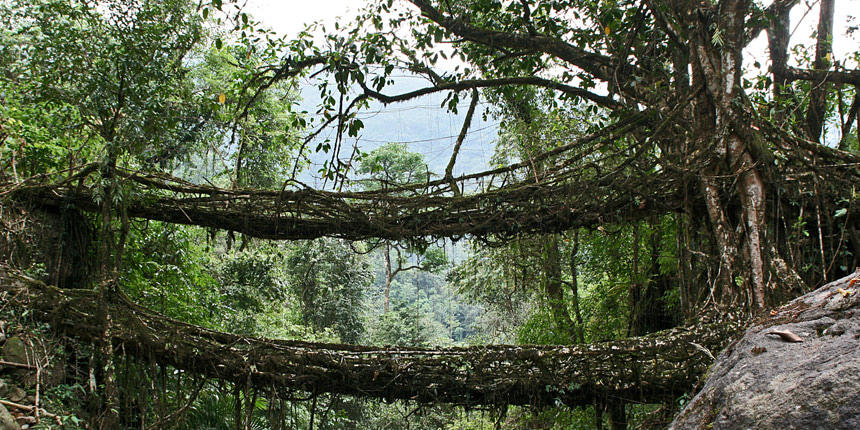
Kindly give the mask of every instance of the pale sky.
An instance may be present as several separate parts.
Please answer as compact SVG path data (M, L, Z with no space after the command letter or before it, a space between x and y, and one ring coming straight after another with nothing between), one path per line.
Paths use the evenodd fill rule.
M367 0L247 0L245 10L281 35L293 36L303 28L305 24L320 21L328 28L333 28L335 20L344 23L353 20L358 11L367 4ZM858 43L856 37L849 39L844 34L846 24L860 7L860 0L841 0L836 2L834 59L846 61L846 53L855 50ZM792 19L793 32L792 45L803 41L810 35L818 21L818 1L812 0L794 8ZM752 58L763 56L767 40L762 36L760 43L755 43L747 53ZM756 51L762 52L756 56Z
M367 3L363 0L248 0L246 5L245 10L281 35L293 36L301 30L305 25L319 20L328 28L332 28L336 19L351 21L359 10Z

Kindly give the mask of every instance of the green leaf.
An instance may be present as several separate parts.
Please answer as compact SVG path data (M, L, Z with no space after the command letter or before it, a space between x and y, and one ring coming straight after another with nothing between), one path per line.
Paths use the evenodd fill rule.
M835 217L839 217L844 216L848 213L848 209L846 208L841 208L835 212Z
M722 32L719 28L715 27L714 32L712 38L712 44L715 46L723 46L724 42Z
M216 49L221 50L223 46L223 43L221 39L219 38L218 37L215 41L215 45Z

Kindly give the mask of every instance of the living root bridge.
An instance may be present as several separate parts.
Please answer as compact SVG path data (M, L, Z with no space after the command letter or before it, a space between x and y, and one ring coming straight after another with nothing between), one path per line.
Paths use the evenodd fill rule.
M642 219L668 211L667 205L677 208L682 195L676 192L677 178L606 177L588 180L544 180L539 184L526 181L471 195L457 196L448 191L449 183L441 181L386 190L344 193L321 191L308 188L281 191L231 190L193 184L167 175L143 174L117 169L116 174L133 190L122 204L122 209L129 217L228 230L263 239L284 240L312 239L327 236L355 240L378 238L394 240L430 237L452 237L497 235L503 237L532 232L564 231L576 227L598 224L606 220ZM83 211L98 213L101 208L96 188L82 184L99 166L93 164L80 167L74 175L55 183L43 184L30 181L18 184L0 184L0 198L5 194L47 208L63 208L72 205Z
M198 375L250 385L264 391L276 389L282 392L333 393L388 400L398 399L471 405L556 405L559 401L572 406L592 404L594 398L610 396L636 402L668 402L691 390L719 352L738 331L737 324L711 323L620 341L577 346L487 346L433 349L359 346L271 340L225 334L170 319L132 304L115 289L109 307L115 323L113 343L115 352L175 367ZM93 292L85 290L62 290L29 278L7 268L0 267L0 288L11 305L31 308L35 316L62 332L88 341L97 339L100 333Z

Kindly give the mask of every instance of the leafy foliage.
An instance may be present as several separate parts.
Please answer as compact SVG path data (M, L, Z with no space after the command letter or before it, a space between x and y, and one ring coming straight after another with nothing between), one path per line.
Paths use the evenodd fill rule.
M194 106L186 102L191 99L190 88L186 79L185 57L202 36L202 27L188 2L179 0L155 3L128 0L106 3L99 5L58 1L17 3L10 17L24 44L14 79L23 85L25 100L39 102L59 102L74 108L84 125L96 134L111 151L146 157L166 146L181 142Z
M220 287L219 292L222 298L222 306L227 310L232 311L222 315L235 315L220 324L226 327L232 327L232 332L246 334L255 334L261 329L257 327L257 316L265 310L268 303L282 303L286 298L287 287L284 283L284 276L279 273L284 262L282 256L275 252L268 252L264 249L255 249L248 251L225 255L218 267L220 271L219 278Z
M208 323L221 313L214 312L221 304L221 298L218 294L217 277L207 269L209 261L204 248L199 245L193 232L188 229L157 222L150 222L142 225L136 225L129 235L123 262L125 268L123 282L126 293L141 303L157 311L178 319L200 324Z
M289 269L290 288L301 304L302 321L318 330L330 328L339 335L342 343L357 343L364 330L362 319L360 314L365 292L372 279L367 262L354 252L347 243L329 238L295 244L291 249L290 255L285 263Z
M366 154L361 158L361 162L357 172L369 176L370 180L363 181L363 187L367 189L375 189L395 187L428 181L431 176L423 155L408 150L407 144L401 143L389 143Z

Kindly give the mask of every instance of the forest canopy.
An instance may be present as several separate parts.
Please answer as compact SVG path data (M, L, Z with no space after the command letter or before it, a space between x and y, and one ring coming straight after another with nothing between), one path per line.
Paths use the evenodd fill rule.
M281 38L231 1L21 1L0 3L0 171L4 237L1 249L9 264L55 286L93 290L100 327L99 353L103 427L119 424L116 367L112 340L125 331L111 316L119 297L187 322L237 335L425 347L447 342L581 344L640 336L679 326L711 312L744 319L860 267L860 146L860 51L836 54L832 43L855 35L857 22L836 20L836 1L641 1L369 1L357 19L326 29L311 25L291 39ZM362 139L369 114L422 100L429 95L442 96L441 110L458 114L459 129L445 153L445 169L432 172L425 157L403 142L366 146ZM478 117L499 121L495 153L487 170L462 173L457 167ZM627 401L594 395L591 413L620 424L634 414ZM237 403L233 424L250 423L255 396L237 383L230 394ZM41 238L22 227L28 212L57 233ZM811 41L800 38L796 10L817 19ZM768 48L751 56L749 47L764 40ZM191 404L202 388L184 387ZM350 410L332 397L329 409ZM421 83L404 91L403 79ZM39 219L42 210L60 220ZM315 399L307 423L313 428ZM314 174L320 186L305 185Z

